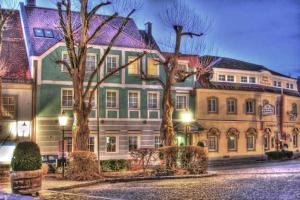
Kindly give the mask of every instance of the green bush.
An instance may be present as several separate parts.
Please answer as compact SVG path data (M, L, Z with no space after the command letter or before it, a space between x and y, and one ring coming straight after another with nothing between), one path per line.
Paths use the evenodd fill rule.
M267 155L269 160L276 160L287 159L291 159L293 156L293 152L291 151L272 151L270 152L266 152L266 156Z
M36 143L32 142L20 142L22 143L18 143L14 151L13 156L11 163L12 170L15 171L25 171L36 170L41 169L42 161L39 147Z
M100 162L102 170L103 171L121 171L119 170L127 169L128 167L128 161L123 159L116 160L110 159L112 160L103 160Z

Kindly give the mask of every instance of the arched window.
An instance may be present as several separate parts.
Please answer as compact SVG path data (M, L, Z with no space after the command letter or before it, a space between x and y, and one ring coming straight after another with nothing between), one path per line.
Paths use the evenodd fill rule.
M298 135L299 131L298 128L294 128L292 136L293 143L293 147L296 148L298 147Z
M264 148L265 150L269 150L270 148L270 136L271 130L268 128L267 127L264 131L263 139L264 143Z
M218 150L218 140L220 133L220 131L216 128L212 128L208 131L207 135L208 143L208 151L211 152L217 152Z
M246 133L246 134L247 150L250 151L254 151L256 147L256 142L257 132L255 128L249 128Z
M238 137L239 133L237 129L233 128L230 128L227 133L227 141L228 151L237 151Z

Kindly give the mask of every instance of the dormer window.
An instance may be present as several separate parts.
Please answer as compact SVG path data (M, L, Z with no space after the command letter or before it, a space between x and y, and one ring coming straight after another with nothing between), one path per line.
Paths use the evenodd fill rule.
M287 89L293 89L294 88L293 84L287 83L286 86Z
M242 76L241 79L242 84L243 83L247 83L248 81L248 77L246 76Z
M281 87L281 81L273 81L273 86L276 87Z
M234 82L234 76L230 75L227 76L227 81L230 82Z
M50 38L54 38L54 35L52 30L48 29L34 28L33 31L34 29L34 33L35 37L41 37Z
M218 79L220 80L218 81L226 81L226 79L225 75L219 75Z
M254 83L252 84L256 83L256 78L254 77L249 77L249 83Z

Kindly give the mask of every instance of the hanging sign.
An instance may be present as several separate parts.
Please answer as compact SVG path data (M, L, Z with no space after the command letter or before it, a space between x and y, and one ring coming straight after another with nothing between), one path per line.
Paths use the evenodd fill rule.
M262 115L266 115L264 116L269 115L273 115L274 113L274 106L270 104L265 104L262 108Z

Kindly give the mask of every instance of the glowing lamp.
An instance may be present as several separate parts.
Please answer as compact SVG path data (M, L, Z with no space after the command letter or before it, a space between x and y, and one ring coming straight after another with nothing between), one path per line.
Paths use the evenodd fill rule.
M66 126L67 125L68 117L65 113L64 110L61 115L58 117L60 127L61 126Z
M191 112L187 110L183 112L182 111L181 117L181 121L184 123L189 123L193 121L193 117Z

